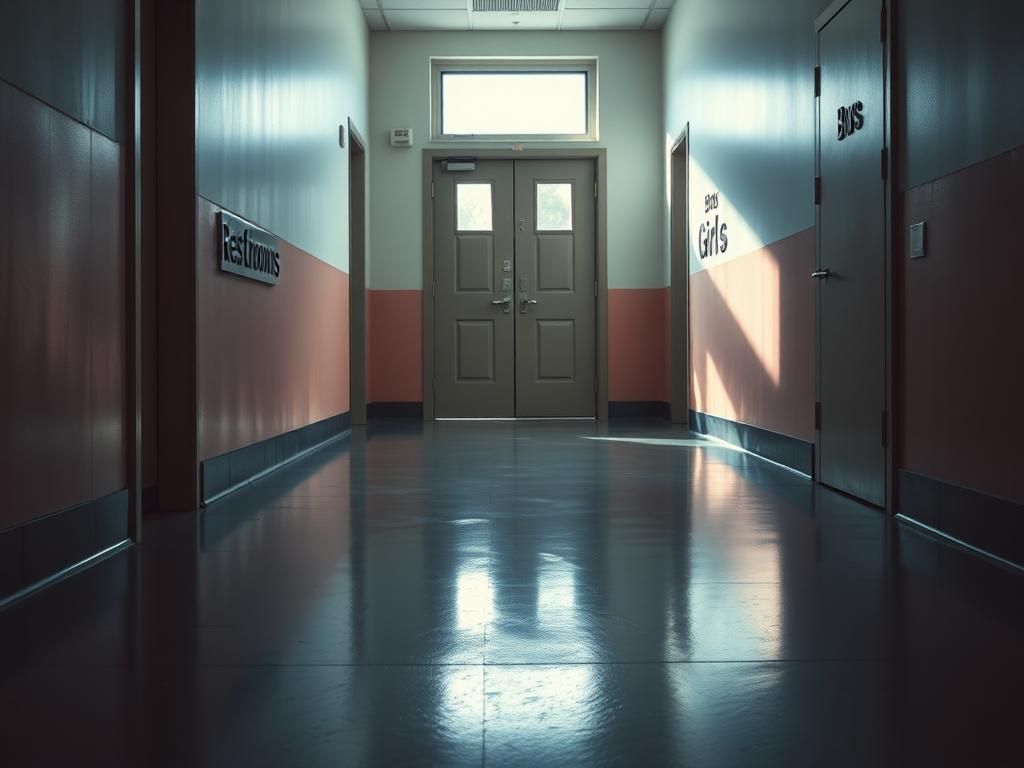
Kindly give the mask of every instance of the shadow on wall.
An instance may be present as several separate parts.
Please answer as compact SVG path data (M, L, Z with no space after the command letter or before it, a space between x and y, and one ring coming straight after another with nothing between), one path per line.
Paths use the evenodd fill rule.
M691 369L691 409L809 441L815 440L813 419L815 342L814 291L808 277L815 261L815 244L813 227L747 254L690 275Z

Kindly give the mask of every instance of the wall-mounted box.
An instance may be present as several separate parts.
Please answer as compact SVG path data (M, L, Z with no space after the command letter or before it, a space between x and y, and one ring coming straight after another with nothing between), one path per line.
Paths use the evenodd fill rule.
M910 226L910 259L917 259L925 257L926 253L926 225L923 221Z
M390 139L390 143L392 147L409 148L413 147L413 132L411 128L396 128L391 130Z

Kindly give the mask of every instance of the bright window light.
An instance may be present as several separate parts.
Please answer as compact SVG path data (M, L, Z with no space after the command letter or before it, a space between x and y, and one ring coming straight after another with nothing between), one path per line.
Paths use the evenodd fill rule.
M442 71L440 75L440 134L444 136L501 137L551 137L587 139L593 130L590 101L593 84L589 80L592 73L585 71Z
M598 141L598 60L594 57L569 58L556 56L551 58L531 57L473 57L431 58L431 135L433 140L459 142Z

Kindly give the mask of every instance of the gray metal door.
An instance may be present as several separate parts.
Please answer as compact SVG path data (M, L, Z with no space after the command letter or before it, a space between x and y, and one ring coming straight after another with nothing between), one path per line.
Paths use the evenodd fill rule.
M528 161L476 161L473 171L448 170L442 162L434 165L434 330L435 412L438 418L557 417L594 417L596 410L595 168L591 160Z
M435 293L434 301L435 411L438 417L511 417L515 415L514 303L513 168L509 161L478 162L473 171L447 171L441 162L433 166L435 239L434 257Z
M886 401L885 238L886 234L884 45L879 31L883 21L881 0L852 0L818 30L820 78L818 159L821 191L818 225L818 267L815 273L818 287L818 381L820 405L818 441L819 477L823 483L882 507L886 499L885 405Z
M515 161L516 207L516 412L518 417L593 417L596 411L595 342L596 314L595 247L595 174L592 160L564 160L556 161Z

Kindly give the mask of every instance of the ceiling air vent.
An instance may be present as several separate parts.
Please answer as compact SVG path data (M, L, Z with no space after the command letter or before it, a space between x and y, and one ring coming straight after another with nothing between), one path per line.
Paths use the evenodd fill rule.
M559 0L473 0L473 11L480 12L553 12L558 10Z

